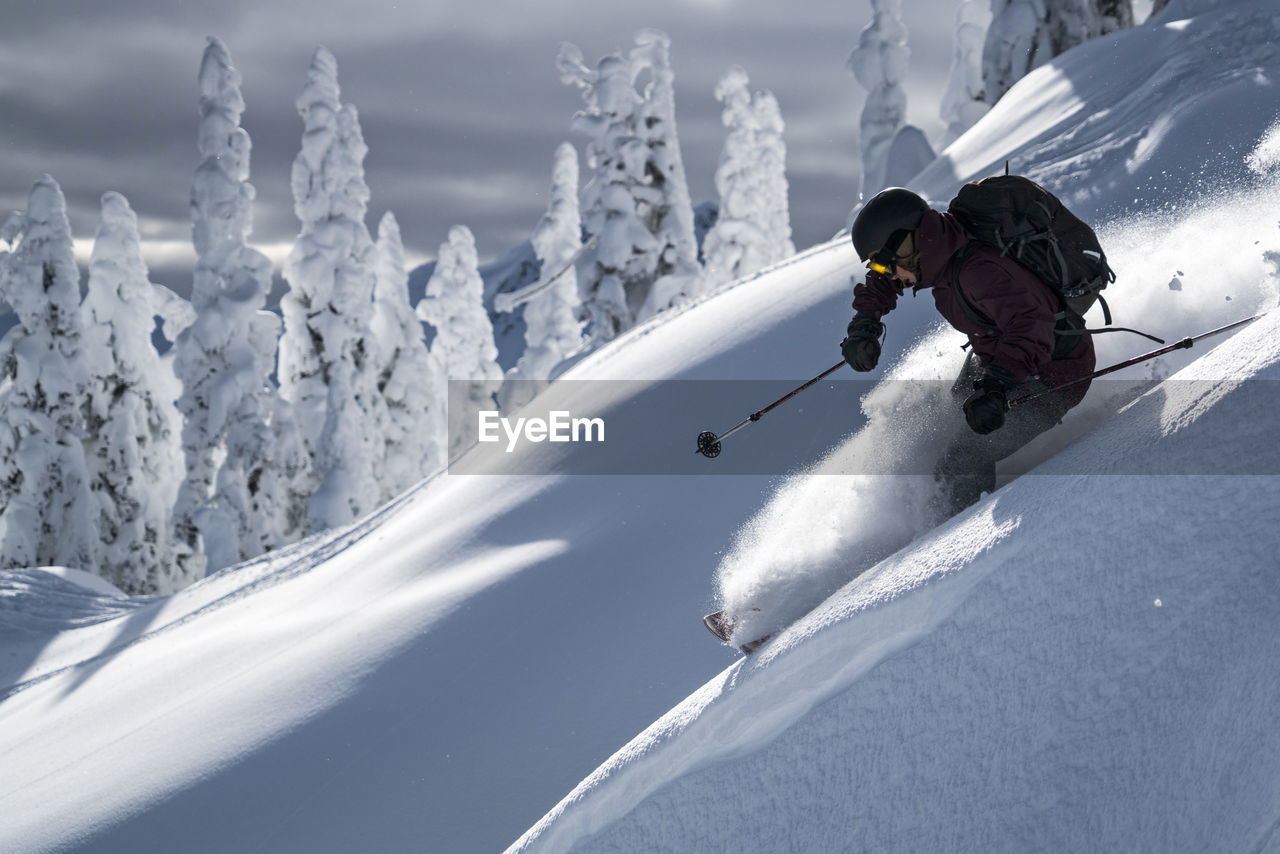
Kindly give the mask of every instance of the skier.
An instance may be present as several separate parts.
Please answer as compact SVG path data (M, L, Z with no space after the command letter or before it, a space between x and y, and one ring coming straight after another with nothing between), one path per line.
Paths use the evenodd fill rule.
M1090 384L1086 381L1046 394L1010 410L1009 400L1083 377L1095 370L1095 352L1090 334L1082 334L1084 319L1064 307L1055 292L1032 272L991 246L972 244L954 215L933 210L922 197L904 188L890 188L874 196L857 215L851 233L854 248L869 268L864 283L855 285L853 307L856 311L840 348L845 359L856 371L871 371L877 364L885 329L882 318L894 309L905 288L931 289L937 310L950 325L969 336L970 353L951 391L973 433L953 437L934 472L943 489L944 512L950 516L977 501L982 492L995 490L995 464L1060 422L1064 415L1082 400Z

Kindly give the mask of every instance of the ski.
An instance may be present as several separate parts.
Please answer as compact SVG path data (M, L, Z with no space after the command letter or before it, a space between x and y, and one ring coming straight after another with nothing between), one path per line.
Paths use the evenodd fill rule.
M724 643L730 643L732 632L732 624L723 610L704 616L703 620L704 624L710 632Z
M724 643L730 644L733 632L733 622L723 610L707 615L703 618L703 623L711 633ZM746 655L750 655L770 639L773 635L767 635L763 637L741 645L737 647Z

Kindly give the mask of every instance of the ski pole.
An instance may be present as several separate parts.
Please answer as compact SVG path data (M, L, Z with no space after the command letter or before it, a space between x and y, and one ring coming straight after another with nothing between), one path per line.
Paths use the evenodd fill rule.
M1269 312L1262 312L1252 316L1194 336L1186 337L1172 344L1102 369L1082 377L1052 386L1043 390L1009 401L1009 408L1017 406L1072 386L1106 375L1177 350L1191 348L1195 342L1226 332L1261 318Z
M841 361L774 402L753 413L744 420L724 433L718 435L712 431L702 431L697 438L697 452L710 459L717 457L721 452L721 442L726 438L749 424L759 420L765 414L804 391L844 366L847 362Z

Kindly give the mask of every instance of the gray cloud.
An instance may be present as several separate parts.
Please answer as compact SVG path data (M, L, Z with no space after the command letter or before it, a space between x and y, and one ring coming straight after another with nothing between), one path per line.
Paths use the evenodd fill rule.
M870 16L869 1L799 0L653 0L643 5L592 0L484 1L423 3L278 0L210 3L127 0L27 5L7 11L0 51L0 208L21 209L32 182L45 171L55 175L67 195L77 238L90 239L96 229L98 201L105 190L123 191L143 221L144 236L169 248L151 253L154 277L185 290L191 274L172 247L189 239L188 195L196 154L196 73L207 34L224 39L244 80L245 126L253 140L252 180L257 189L254 243L279 248L297 236L288 176L302 128L293 104L315 47L323 43L337 54L344 100L357 105L370 151L365 163L371 191L370 227L387 208L397 212L410 252L432 257L452 224L467 224L476 234L482 258L494 258L527 235L543 211L553 151L562 139L581 143L568 126L581 101L577 92L560 84L553 62L561 41L578 43L589 61L631 45L635 31L649 25L671 34L682 149L695 203L715 198L713 176L723 138L713 86L731 64L746 67L754 87L773 90L787 122L793 228L800 247L826 239L839 228L857 193L857 120L863 94L844 69L844 60ZM935 114L950 62L953 0L945 5L906 3L914 61L908 84L911 120L933 133L941 128Z

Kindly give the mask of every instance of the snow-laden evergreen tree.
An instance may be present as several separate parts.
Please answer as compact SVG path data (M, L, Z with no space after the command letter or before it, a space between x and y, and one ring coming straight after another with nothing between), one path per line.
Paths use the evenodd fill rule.
M1136 21L1133 6L1133 0L1092 0L1092 9L1096 11L1100 22L1100 36L1105 34L1132 27ZM1161 0L1156 0L1151 14L1156 12L1156 7L1162 6Z
M0 297L9 303L21 321L0 342L0 569L53 565L96 571L98 554L98 516L91 490L82 441L84 426L82 415L88 381L80 309L80 280L63 193L55 180L46 174L32 187L25 214L15 214L4 224L2 238L14 248L0 255Z
M548 208L530 238L541 272L539 280L502 301L508 312L516 305L524 304L525 335L526 347L516 365L508 374L501 401L503 411L513 411L526 403L549 382L557 366L583 345L583 324L580 318L581 300L574 264L582 248L580 208L578 199L579 163L576 149L565 141L555 151Z
M983 48L987 31L991 20L991 9L987 0L963 0L956 11L952 61L948 83L940 107L940 116L947 126L940 148L944 148L964 133L990 110L983 78Z
M195 321L195 310L190 302L167 287L157 283L152 283L151 303L164 338L170 341L176 341L177 336Z
M645 30L638 34L636 47L627 55L612 54L601 59L594 70L585 65L580 49L571 44L563 44L557 61L563 83L580 87L587 108L576 115L572 126L588 137L587 166L593 172L582 197L583 226L592 248L583 254L577 273L593 341L610 340L637 322L696 292L699 279L692 207L676 134L673 77L669 59L670 39L659 31Z
M285 264L284 274L290 288L281 301L285 330L280 346L279 378L282 394L294 407L312 461L315 489L309 504L313 530L346 524L373 509L380 497L378 480L388 418L377 387L378 369L372 332L376 248L364 222L370 194L364 177L363 160L367 152L354 106L341 104L336 59L323 46L315 52L304 88L295 102L305 124L301 149L292 166L292 189L301 232Z
M860 119L860 147L862 158L861 197L867 199L885 187L884 178L889 150L895 136L905 123L907 100L903 82L910 54L907 44L907 30L902 19L900 0L872 0L873 20L859 33L859 42L848 58L847 67L867 93Z
M288 534L268 527L284 513L269 505L280 493L275 484L280 476L270 420L277 409L268 379L274 362L276 318L263 310L271 282L271 264L263 254L249 247L254 190L249 181L250 138L239 124L244 107L239 76L222 41L210 37L199 71L200 111L198 146L202 159L195 172L191 194L194 246L197 254L191 302L196 318L175 340L174 369L184 388L177 404L183 416L182 441L187 471L174 510L176 537L191 553L180 574L185 578L199 578L205 569L217 570L283 542Z
M649 152L647 170L651 188L656 191L654 200L647 203L642 195L640 209L659 244L657 276L636 318L643 320L699 294L702 284L694 227L693 207L677 133L673 68L670 59L670 38L661 31L649 29L638 32L632 56L641 74L648 78L639 111L641 138Z
M434 272L426 287L425 297L416 306L416 315L436 330L431 349L449 382L448 411L449 459L456 457L476 435L477 413L482 410L497 410L496 396L504 376L498 362L492 324L483 302L483 281L479 273L477 252L473 235L466 226L454 226L441 247Z
M372 320L378 368L378 387L387 407L389 429L385 432L380 500L387 500L402 493L446 464L447 426L445 416L447 392L443 371L434 354L428 351L422 327L409 300L408 281L401 232L394 214L389 211L381 218L378 230L374 316Z
M266 415L266 430L259 429L253 434L244 433L253 443L245 448L245 454L256 463L250 470L251 484L249 510L257 521L256 538L243 551L242 558L248 558L296 541L309 532L309 505L312 483L311 459L307 451L301 425L293 406L274 387L263 385L260 400L261 411ZM252 330L252 342L261 365L276 365L283 328L283 320L272 312L257 313Z
M175 576L175 571L191 564L174 549L190 549L173 541L171 514L184 471L178 412L171 396L173 383L165 377L172 367L162 362L150 339L156 316L147 269L141 257L137 218L124 196L111 191L102 197L101 217L91 256L87 296L83 302L84 344L89 381L85 410L87 463L97 506L101 548L98 572L117 587L133 594L171 593L195 579Z
M706 279L713 285L740 279L793 254L785 169L784 125L776 99L769 91L750 92L747 71L735 65L720 79L714 94L723 105L722 121L728 132L715 177L720 201L718 219L703 241L703 253Z
M1133 26L1132 0L991 0L992 19L988 29L983 52L983 74L987 104L993 104L1026 74L1075 46L1095 37Z

